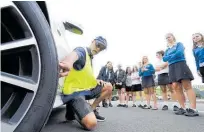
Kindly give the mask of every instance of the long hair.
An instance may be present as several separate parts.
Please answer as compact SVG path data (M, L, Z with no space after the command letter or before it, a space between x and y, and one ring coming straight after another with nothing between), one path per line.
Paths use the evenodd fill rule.
M147 56L143 56L142 61L142 63L143 67L145 63L144 62L144 58L147 58L148 61L147 62L148 65L149 61Z
M168 35L172 36L172 37L174 41L175 43L176 41L176 39L174 35L172 34L174 33L167 33L166 36ZM169 47L169 43L167 43L167 47Z
M135 66L133 66L132 73L137 72L138 72L138 68L135 64Z
M204 36L200 33L194 33L192 36L197 34L201 36L201 39L202 45L204 48ZM197 46L197 43L193 41L193 48L194 50Z
M128 74L128 69L130 69L130 67L127 67L126 70L126 74ZM131 75L131 72L130 73Z

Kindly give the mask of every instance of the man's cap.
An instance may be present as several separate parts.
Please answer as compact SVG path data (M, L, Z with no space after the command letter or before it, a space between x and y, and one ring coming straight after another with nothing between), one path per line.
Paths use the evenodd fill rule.
M98 43L102 44L105 48L106 50L107 46L107 42L106 39L101 36L99 36L94 39L96 42L97 43Z

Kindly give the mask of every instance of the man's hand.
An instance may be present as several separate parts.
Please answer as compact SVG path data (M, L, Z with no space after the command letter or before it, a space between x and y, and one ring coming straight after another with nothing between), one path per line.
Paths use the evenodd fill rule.
M97 84L100 85L104 86L104 85L107 83L102 80L97 80Z
M68 75L69 72L72 67L73 66L68 63L70 62L63 61L59 63L60 71L59 75L60 77L64 77Z

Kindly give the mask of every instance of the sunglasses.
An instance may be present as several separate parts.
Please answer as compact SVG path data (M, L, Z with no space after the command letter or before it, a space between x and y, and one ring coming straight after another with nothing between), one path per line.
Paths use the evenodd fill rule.
M96 47L100 49L101 51L105 49L105 46L104 45L100 43L96 43Z

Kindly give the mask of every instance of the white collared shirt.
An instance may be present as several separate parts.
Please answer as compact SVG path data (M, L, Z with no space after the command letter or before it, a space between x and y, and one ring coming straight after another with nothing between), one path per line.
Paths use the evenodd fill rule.
M167 65L167 67L161 70L162 71L158 71L156 72L159 76L159 74L168 73L169 73L169 67ZM162 60L158 60L155 66L156 67L160 67L166 63Z

